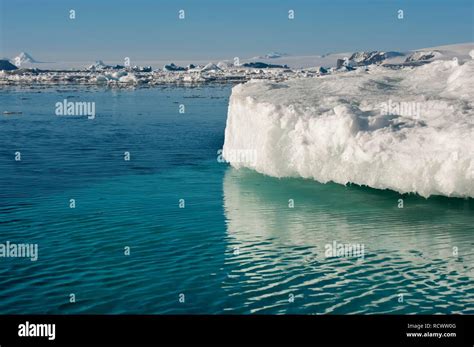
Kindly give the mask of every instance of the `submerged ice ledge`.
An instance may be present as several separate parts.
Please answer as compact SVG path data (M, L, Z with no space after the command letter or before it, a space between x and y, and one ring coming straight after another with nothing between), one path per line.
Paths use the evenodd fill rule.
M290 79L284 82L253 81L233 87L230 100L223 152L223 156L235 168L247 167L274 177L300 177L313 179L323 183L331 181L342 184L352 183L380 189L389 189L402 193L417 193L422 196L439 195L454 197L474 197L474 60L460 62L454 59L449 61L436 61L422 66L394 69L378 66L371 68L315 78Z

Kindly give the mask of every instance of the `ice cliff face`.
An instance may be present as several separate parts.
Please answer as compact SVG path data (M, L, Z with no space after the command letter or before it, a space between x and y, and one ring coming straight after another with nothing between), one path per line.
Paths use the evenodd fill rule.
M474 197L474 60L462 64L455 60L437 61L414 68L391 69L374 66L368 71L359 70L314 78L293 79L282 83L263 81L251 81L233 88L229 106L223 155L235 168L248 167L261 173L277 177L304 177L324 183L332 181L341 184L354 183L380 189L390 189L403 193L414 192L423 196L438 195L461 197Z

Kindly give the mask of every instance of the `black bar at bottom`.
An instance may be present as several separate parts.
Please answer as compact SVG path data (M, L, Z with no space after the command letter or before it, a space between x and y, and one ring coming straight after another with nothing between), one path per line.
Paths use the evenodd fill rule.
M383 315L354 316L324 315L305 316L231 315L214 316L200 315L187 316L183 315L107 315L0 315L0 346L39 344L43 345L92 344L126 344L187 343L195 344L199 343L214 344L242 343L271 344L283 343L298 344L335 344L421 345L472 346L474 342L474 316L427 316L423 315L409 316ZM51 325L43 324L54 324L54 340ZM20 335L44 335L42 336L18 336Z

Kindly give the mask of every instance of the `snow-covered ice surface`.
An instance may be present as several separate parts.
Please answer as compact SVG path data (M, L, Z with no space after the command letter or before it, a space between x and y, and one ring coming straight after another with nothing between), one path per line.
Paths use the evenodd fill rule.
M378 66L312 78L290 79L284 82L252 81L234 87L230 98L223 156L236 168L247 167L268 175L278 177L303 177L325 183L330 181L342 184L354 183L380 189L389 189L403 193L413 192L425 197L436 195L455 197L474 197L474 61L469 57L468 50L462 54L471 60L439 60L417 67L408 66L396 69Z
M133 66L124 66L125 61L103 63L100 59L93 64L81 62L38 62L25 52L18 57L21 62L17 71L3 71L9 68L0 69L0 85L51 85L66 84L99 85L113 87L151 86L165 84L239 83L254 79L260 79L276 81L282 81L293 78L312 77L350 70L354 67L377 64L393 68L409 65L416 66L421 65L433 60L450 60L456 56L460 63L471 59L470 53L474 47L472 43L442 46L407 52L390 52L378 51L347 53L332 53L323 55L305 56L294 56L278 53L271 53L266 56L240 60L235 66L235 60L207 61L178 61L156 64L160 61L133 61ZM113 76L113 71L121 70L130 76L123 78Z

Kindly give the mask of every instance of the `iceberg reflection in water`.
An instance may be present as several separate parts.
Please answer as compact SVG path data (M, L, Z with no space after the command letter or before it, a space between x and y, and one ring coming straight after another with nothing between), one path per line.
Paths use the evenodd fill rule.
M473 219L474 203L472 199L451 199L440 197L426 199L411 195L402 196L392 191L381 191L355 186L346 187L333 184L326 185L299 179L277 179L264 176L246 169L237 170L230 167L223 178L224 206L230 245L235 251L227 253L226 266L233 268L223 286L232 296L237 296L249 312L264 313L468 313L474 313L474 288ZM365 249L365 257L325 257L325 246L334 243L363 244ZM294 208L289 208L289 199L294 199ZM403 208L399 208L399 198L403 199Z

